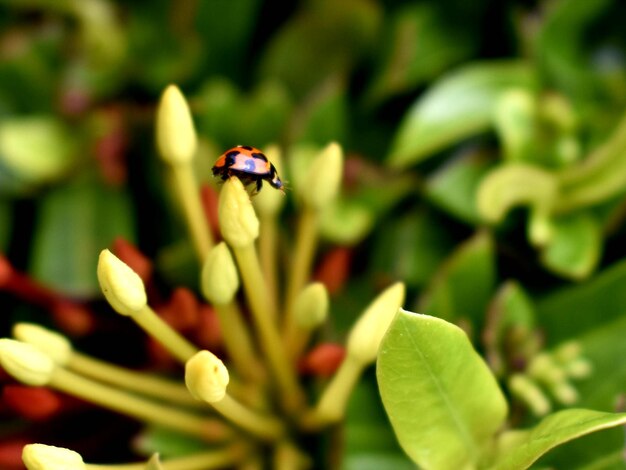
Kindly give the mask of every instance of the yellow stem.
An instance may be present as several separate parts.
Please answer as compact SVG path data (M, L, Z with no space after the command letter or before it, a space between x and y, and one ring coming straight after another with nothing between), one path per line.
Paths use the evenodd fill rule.
M240 444L236 444L222 449L211 450L177 458L168 459L161 462L162 470L206 470L228 468L246 458L250 450L245 446ZM86 470L145 470L146 462L138 463L102 465L96 464L85 464Z
M284 331L285 343L291 347L291 344L296 342L295 337L298 333L293 309L296 298L303 288L310 277L313 258L316 248L318 236L318 212L305 206L299 219L294 252L288 278L288 284L285 304L286 308L285 310Z
M147 304L142 310L131 316L131 317L137 324L162 345L175 357L183 364L199 351L196 347L172 328L155 313Z
M235 367L242 375L246 379L256 382L262 381L264 377L264 372L263 367L258 358L248 329L243 319L241 312L238 307L233 301L229 303L221 305L217 304L214 305L220 324L226 350Z
M167 427L211 441L222 441L232 435L232 430L223 422L210 418L203 418L194 414L175 409L119 390L91 380L61 368L57 367L54 371L51 379L48 385L53 388L139 420Z
M175 185L195 250L201 264L214 244L208 225L203 207L200 198L198 185L191 164L171 165L170 167L173 173Z
M314 430L340 420L344 415L349 398L363 370L362 364L348 356L346 357L322 394L315 409L304 415L300 423L303 428L309 430Z
M259 245L261 266L265 277L269 296L273 305L278 305L278 278L277 267L278 263L277 246L277 242L278 236L276 215L262 215L260 219L260 224Z
M283 423L275 417L261 414L254 411L237 401L228 394L226 394L223 399L218 402L211 403L215 410L221 414L226 418L243 429L255 435L263 440L270 441L276 440L284 434L285 430Z
M162 377L141 373L99 360L77 352L73 352L68 360L67 367L77 373L130 391L142 393L155 398L187 406L206 408L205 404L193 398L182 383Z
M271 313L273 308L268 297L263 276L255 248L252 244L246 247L234 247L233 250L241 273L246 296L251 310L253 322L258 333L259 342L263 352L267 359L282 394L282 402L286 408L292 411L298 408L303 401L304 397L284 349L278 330Z

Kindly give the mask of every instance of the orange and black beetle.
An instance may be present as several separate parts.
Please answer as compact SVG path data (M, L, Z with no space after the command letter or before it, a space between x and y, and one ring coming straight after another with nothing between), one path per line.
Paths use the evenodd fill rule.
M245 186L252 183L256 184L256 190L261 191L263 180L267 181L271 186L282 191L284 186L274 166L260 150L250 146L238 146L228 150L219 157L212 169L213 176L221 176L222 180L225 180L232 176L238 177Z

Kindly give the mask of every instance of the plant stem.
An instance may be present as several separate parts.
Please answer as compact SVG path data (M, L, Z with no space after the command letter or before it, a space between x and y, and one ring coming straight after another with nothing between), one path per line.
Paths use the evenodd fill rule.
M215 304L214 307L219 319L221 329L226 350L235 367L245 379L255 382L263 381L264 373L263 367L259 360L247 327L243 320L241 312L236 303L231 302L227 304Z
M278 330L271 314L273 307L270 302L255 247L251 244L245 247L234 247L233 249L242 277L244 287L252 315L256 330L257 328L260 345L274 375L282 395L283 402L286 408L293 411L299 407L303 401L303 395L284 349Z
M240 444L236 444L222 449L217 449L177 458L168 459L161 462L161 467L165 470L206 470L228 468L247 457L249 450L246 446ZM146 466L145 462L138 463L102 465L96 464L85 464L86 470L145 470Z
M259 245L261 266L266 280L268 294L273 305L278 305L278 283L277 262L278 258L277 253L277 221L275 215L261 215L260 224Z
M211 404L218 412L235 424L265 441L271 441L276 440L282 436L285 431L283 423L275 417L260 414L253 411L234 399L227 393L222 400Z
M96 382L64 369L56 367L48 386L109 409L146 422L164 426L211 441L220 441L228 438L233 433L223 422L208 418L203 418L199 416L156 403Z
M178 193L181 204L196 253L201 264L214 244L208 225L199 194L199 189L191 164L171 165L174 178L175 186Z
M316 248L318 236L318 212L308 207L304 206L298 224L296 243L289 274L285 306L284 334L285 342L289 347L291 353L291 344L297 342L294 338L298 333L293 309L296 298L305 285L310 276L313 258Z
M348 355L344 360L322 394L315 409L304 415L300 425L305 429L310 430L314 430L337 421L341 419L345 412L348 400L363 370L363 366Z
M206 408L205 404L193 398L183 384L163 377L142 373L105 362L77 352L72 352L67 367L77 373L134 392L139 392L149 396L181 405Z
M173 329L154 312L147 304L142 310L131 316L134 321L151 336L155 339L183 364L199 351L195 346Z

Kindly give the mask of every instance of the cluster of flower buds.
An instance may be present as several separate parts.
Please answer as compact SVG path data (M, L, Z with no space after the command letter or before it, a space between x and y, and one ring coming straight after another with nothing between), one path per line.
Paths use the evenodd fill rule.
M365 368L374 363L382 337L404 301L406 287L401 283L392 284L371 302L348 333L345 348L334 344L315 344L318 329L329 319L329 292L323 282L312 282L312 270L319 237L321 215L337 197L342 178L343 152L336 142L315 153L299 179L306 182L293 187L299 212L289 266L280 274L278 217L286 199L281 191L265 190L252 199L241 180L231 176L222 185L217 206L220 240L216 241L209 226L192 165L196 151L197 139L188 105L178 88L171 86L164 91L157 115L157 146L170 171L201 269L198 275L201 296L211 305L219 322L222 343L219 352L200 347L170 325L151 305L147 274L104 248L96 268L101 290L113 310L133 321L184 368L184 377L173 378L126 369L76 351L65 336L34 324L22 323L15 326L12 339L0 339L0 366L22 384L63 392L146 423L164 427L207 443L207 450L184 456L161 459L156 454L143 462L110 468L158 468L188 470L218 468L257 463L270 458L275 468L296 469L310 467L313 458L300 445L299 435L321 432L344 417L349 396ZM23 447L23 461L29 470L109 468L105 465L87 465L75 451L42 444L30 444ZM318 375L328 377L318 393L306 391L302 373L312 369L323 371ZM280 149L270 145L265 152L280 171ZM286 281L283 289L279 280L283 274Z

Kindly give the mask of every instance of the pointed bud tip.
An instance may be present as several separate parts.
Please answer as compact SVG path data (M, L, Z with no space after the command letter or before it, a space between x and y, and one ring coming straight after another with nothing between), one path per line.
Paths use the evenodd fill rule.
M195 154L197 146L197 139L190 110L186 100L179 88L174 85L169 85L165 90L162 95L157 112L156 124L157 144L161 157L168 163L175 165L190 163Z
M128 266L107 249L104 249L100 254L97 270L98 279L103 293L105 297L114 310L121 314L130 316L142 310L147 304L147 298L143 282L139 276Z
M313 329L322 324L326 320L329 304L328 293L325 286L320 282L316 282L310 284L303 289L296 299L294 306L295 317L298 324L301 327L308 330Z
M72 352L72 347L69 341L65 336L36 324L22 322L24 323L18 323L13 326L13 336L18 340L32 345L49 356L57 365L63 365L67 363Z
M350 331L347 340L347 352L350 357L363 365L367 365L375 360L381 340L398 311L403 305L406 291L404 283L397 282L386 289L374 299L359 318Z

